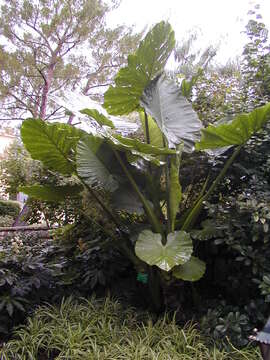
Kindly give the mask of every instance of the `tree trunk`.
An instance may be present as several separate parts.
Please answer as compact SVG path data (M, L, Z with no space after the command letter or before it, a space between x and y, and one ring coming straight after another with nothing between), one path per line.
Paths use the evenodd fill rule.
M40 118L44 120L46 116L47 105L48 99L48 95L51 85L53 78L55 63L53 63L49 65L49 66L47 74L44 78L44 82L45 82L42 93L41 103L40 112Z

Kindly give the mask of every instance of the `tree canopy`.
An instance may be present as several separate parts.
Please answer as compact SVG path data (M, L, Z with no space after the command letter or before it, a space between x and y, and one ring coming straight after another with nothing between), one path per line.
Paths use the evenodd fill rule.
M96 95L96 89L108 84L117 70L126 60L126 54L132 52L138 42L140 35L134 35L132 29L121 26L111 29L106 26L106 15L118 5L118 1L105 2L100 0L69 0L65 1L51 0L32 1L28 0L5 0L1 8L0 32L4 41L0 47L0 59L1 69L0 92L1 110L0 119L21 119L29 115L46 119L60 118L61 114L54 103L50 102L49 95L65 89L77 89L87 95Z

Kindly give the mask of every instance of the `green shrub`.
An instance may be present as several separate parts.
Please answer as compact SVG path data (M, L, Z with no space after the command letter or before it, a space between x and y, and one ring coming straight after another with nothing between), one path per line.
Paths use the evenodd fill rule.
M2 360L59 359L67 360L110 359L155 360L182 359L207 360L211 359L222 360L260 359L258 350L247 348L242 352L232 347L230 351L219 350L199 333L194 324L187 324L183 329L175 323L174 317L171 321L167 315L154 322L150 315L144 312L136 312L130 308L125 309L120 303L109 299L103 300L97 300L93 298L89 300L83 299L79 302L69 298L63 301L59 307L49 306L38 308L32 318L28 318L27 324L16 330L13 339L4 345L0 353Z
M19 204L17 202L13 201L0 200L0 216L10 216L14 218L16 218L20 212L21 209Z
M91 294L93 290L103 293L113 284L117 283L117 279L127 272L127 263L117 251L109 248L105 249L100 246L106 238L100 229L96 229L92 223L88 223L88 227L85 223L83 227L73 225L69 225L54 233L55 239L41 239L39 234L27 233L15 233L6 237L1 241L0 258L0 335L9 334L13 326L24 321L26 314L43 301L57 301L64 296L76 293L82 296Z

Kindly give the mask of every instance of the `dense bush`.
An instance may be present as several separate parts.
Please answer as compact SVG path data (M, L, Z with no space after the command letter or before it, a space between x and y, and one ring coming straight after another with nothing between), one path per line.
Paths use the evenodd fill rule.
M126 272L128 263L121 257L117 251L100 247L106 237L100 228L96 229L90 222L84 225L84 232L75 225L57 231L54 235L54 239L41 239L41 233L36 235L22 233L8 236L2 241L0 251L0 314L1 322L0 333L8 334L13 326L23 320L28 312L43 301L58 301L62 296L70 294L88 295L94 290L105 294L105 287L110 287L118 276Z
M59 307L50 306L38 308L33 317L28 319L26 325L16 330L13 339L3 346L1 353L1 359L5 360L40 359L70 359L74 360L93 359L130 359L134 360L155 359L165 360L170 359L182 359L207 360L211 359L222 360L260 359L258 350L248 349L240 351L232 347L229 352L217 349L213 343L209 343L209 339L203 337L196 328L194 324L189 324L182 328L178 327L173 318L169 319L166 315L155 322L147 313L137 312L129 308L124 308L119 303L109 299L98 301L93 298L89 300L83 299L77 301L69 298L63 301Z
M17 202L13 201L0 200L0 216L9 216L13 218L16 218L18 215L20 211L20 206Z

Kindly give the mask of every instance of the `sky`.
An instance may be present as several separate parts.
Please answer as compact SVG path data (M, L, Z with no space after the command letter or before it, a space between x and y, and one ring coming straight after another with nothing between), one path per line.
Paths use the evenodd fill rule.
M186 37L188 32L194 29L200 34L198 46L203 48L209 45L219 45L219 49L216 61L220 63L226 63L229 59L241 54L246 38L243 32L247 23L249 18L247 14L249 10L253 9L255 4L260 4L260 8L259 13L263 16L262 20L270 31L270 0L187 0L122 0L120 7L111 14L108 20L111 25L118 25L123 24L130 25L134 25L135 29L139 31L156 23L162 20L168 20L175 31L176 39L180 41L181 39Z

